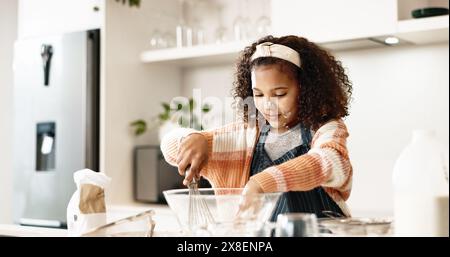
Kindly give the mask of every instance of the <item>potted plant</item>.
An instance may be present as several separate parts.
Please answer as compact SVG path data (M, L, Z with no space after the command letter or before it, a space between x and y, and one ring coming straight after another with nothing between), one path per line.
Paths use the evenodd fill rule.
M142 119L135 120L129 124L134 130L134 134L137 136L144 134L149 129L159 128L159 138L160 140L169 132L173 129L181 127L188 128L192 128L198 130L203 130L204 128L201 123L200 117L197 117L194 112L196 105L195 101L190 97L188 104L179 102L174 102L173 106L176 108L171 108L170 104L166 102L160 103L163 108L163 112L162 112L152 119L149 127L146 121ZM202 115L210 112L211 108L208 104L204 104L201 108Z
M128 1L129 6L132 7L134 6L138 8L140 7L140 4L141 0L116 0L116 2L123 2L121 3L126 4Z

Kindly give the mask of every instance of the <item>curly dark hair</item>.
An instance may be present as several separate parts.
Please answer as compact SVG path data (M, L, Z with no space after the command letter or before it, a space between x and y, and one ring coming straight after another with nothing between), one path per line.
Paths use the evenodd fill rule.
M349 80L340 61L336 60L330 53L304 38L296 36L291 35L282 37L267 36L260 39L253 43L242 51L237 61L235 77L232 94L235 99L246 99L253 96L251 81L251 72L256 67L264 65L278 65L283 72L286 71L288 75L297 80L300 88L299 107L299 121L306 127L313 129L317 129L326 122L332 119L342 118L349 115L348 109L350 104L352 91L352 84ZM289 62L278 58L271 57L257 58L251 62L251 57L255 51L257 45L266 42L270 42L287 46L295 50L300 54L301 63L301 69ZM241 115L245 122L248 122L248 110L255 107L253 101L249 101L241 111ZM257 118L263 117L256 111Z

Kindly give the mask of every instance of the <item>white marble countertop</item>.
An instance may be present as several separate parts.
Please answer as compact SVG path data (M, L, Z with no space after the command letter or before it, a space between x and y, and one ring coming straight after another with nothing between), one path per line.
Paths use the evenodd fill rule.
M23 226L15 224L0 224L0 236L24 237L67 237L67 230L65 229L48 228L40 227Z
M145 204L134 204L130 205L111 205L107 207L107 221L110 222L137 214L151 209L155 211L154 219L156 224L154 231L154 236L176 236L180 235L180 229L176 217L167 205ZM68 234L66 229L50 228L39 227L23 226L16 224L0 224L0 236L36 237L66 237Z
M146 204L134 203L136 204L120 205L108 205L107 210L107 221L110 222L134 215L151 209L155 211L153 218L155 222L154 237L178 237L182 235L178 222L174 214L167 205L150 204ZM38 237L64 237L69 236L66 229L49 228L39 227L22 226L15 224L0 224L0 236ZM332 235L322 235L325 236L334 236Z
M181 231L178 222L174 213L170 209L167 205L147 204L135 204L131 205L114 205L108 208L108 222L131 216L147 210L151 209L155 211L155 215L153 217L156 225L154 231L154 235L152 236L158 237L173 236L177 236L181 235Z
M176 236L182 236L182 233L175 215L167 205L143 204L139 204L137 203L132 205L113 205L108 209L110 214L111 215L107 217L113 219L111 221L126 217L151 209L155 211L154 219L156 223L154 234L155 237ZM390 216L389 217L389 213L370 212L368 211L364 212L360 211L361 212L357 212L357 216L362 217L380 218L384 218L392 220L394 218ZM319 236L332 237L342 236L343 235L322 234ZM384 235L377 235L380 236L393 236L391 230L390 234ZM370 236L378 236L373 234ZM349 234L348 236L353 236Z

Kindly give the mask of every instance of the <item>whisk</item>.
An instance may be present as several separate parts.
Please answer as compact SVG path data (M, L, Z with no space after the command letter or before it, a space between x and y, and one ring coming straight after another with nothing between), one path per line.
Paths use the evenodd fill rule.
M214 219L212 214L206 203L205 199L202 197L198 188L198 180L194 175L194 177L188 186L189 190L189 200L188 221L188 225L191 232L193 232L198 229L207 229L208 224L214 224ZM186 172L186 177L190 170L189 166Z

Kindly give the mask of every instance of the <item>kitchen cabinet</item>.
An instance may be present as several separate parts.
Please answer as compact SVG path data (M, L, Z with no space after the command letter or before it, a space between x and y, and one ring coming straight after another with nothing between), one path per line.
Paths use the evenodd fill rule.
M319 43L326 42L346 40L392 34L395 32L397 19L397 1L393 0L319 0L312 1L305 0L274 0L272 3L272 12L273 28L274 34L278 35L293 34L302 36Z
M411 13L413 10L427 7L440 7L449 8L449 0L398 0L397 4L398 10L397 27L395 35L401 39L414 44L426 44L433 43L448 42L449 38L449 15L438 16L432 17L413 19Z
M396 36L411 43L416 44L426 44L433 43L448 42L449 38L449 15L444 16L432 17L420 19L414 19L399 21L397 28Z
M348 41L367 38L372 38L383 41L387 36L395 36L407 43L418 44L423 44L443 42L448 42L448 28L449 20L448 15L416 19L412 19L411 10L428 7L449 7L449 2L445 0L342 0L335 1L329 0L310 1L306 0L272 0L272 9L273 30L275 35L294 34L303 36L317 43L328 44L332 42Z
M52 34L100 28L103 20L103 10L104 0L19 0L19 38L47 34Z

